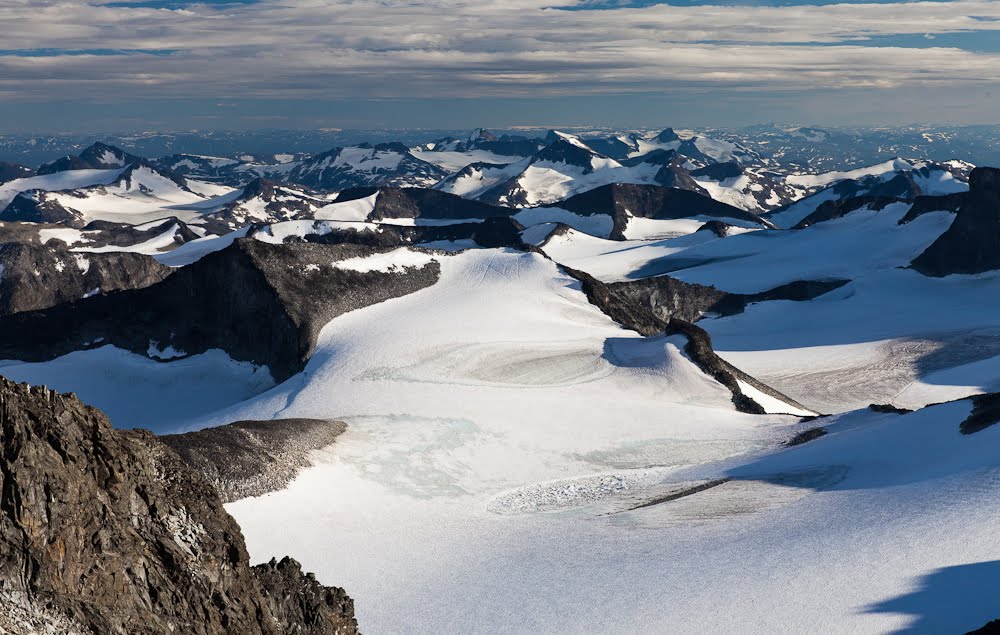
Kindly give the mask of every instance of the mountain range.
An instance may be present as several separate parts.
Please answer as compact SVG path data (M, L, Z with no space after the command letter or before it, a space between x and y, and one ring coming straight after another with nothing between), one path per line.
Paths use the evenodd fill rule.
M992 592L1000 408L1000 171L962 156L883 156L866 165L820 158L836 141L827 130L773 127L742 135L719 131L487 131L258 153L168 151L153 157L102 141L36 166L0 165L0 459L0 629L15 632L387 632L966 632L1000 616ZM792 152L791 141L828 149Z

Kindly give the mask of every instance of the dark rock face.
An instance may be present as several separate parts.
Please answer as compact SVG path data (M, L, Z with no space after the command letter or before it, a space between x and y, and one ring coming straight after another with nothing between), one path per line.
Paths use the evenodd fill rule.
M737 380L742 379L759 383L737 369L717 355L712 348L710 336L707 332L694 325L679 319L671 319L666 328L666 334L683 334L689 340L684 349L690 359L704 372L729 389L732 395L733 404L738 411L750 414L765 414L766 410L753 399L744 394Z
M280 561L273 559L269 562L254 566L253 573L261 589L264 604L277 623L284 626L285 632L306 635L357 635L358 629L354 614L353 600L340 588L322 586L312 574L303 574L300 563L286 556Z
M504 134L498 137L486 129L480 128L473 131L468 138L460 139L449 137L437 140L433 143L420 146L421 150L430 151L444 150L460 152L468 152L474 150L485 150L498 155L516 157L527 157L533 154L546 144L542 140L530 138L524 136Z
M502 156L527 157L538 151L542 145L538 140L516 135L502 135L494 141L479 141L475 143L475 148L486 150Z
M629 154L635 151L637 147L635 143L627 143L618 137L600 137L598 138L587 138L583 139L584 143L595 151L603 155L619 161L623 161L627 159Z
M697 232L706 231L710 231L718 237L723 238L730 235L734 226L721 221L714 220L712 221L708 221L698 228Z
M890 404L870 404L868 407L871 411L879 413L888 414L890 413L895 414L907 414L913 412L913 410L897 407Z
M25 166L13 163L0 162L0 184L21 178L26 178L34 175L35 171Z
M742 392L737 379L765 393L801 410L809 410L802 405L736 368L717 355L712 348L709 334L692 323L708 311L731 313L742 311L752 296L741 296L721 291L712 287L687 283L664 276L626 282L604 283L583 272L562 267L568 274L580 281L582 289L590 302L619 324L649 337L662 333L683 335L689 340L684 350L692 361L703 371L731 390L734 406L740 411L752 414L764 414L764 408ZM794 283L766 293L775 296L806 294L804 289Z
M349 244L372 247L428 246L433 249L434 243L454 241L472 241L471 247L526 249L520 233L525 228L510 217L491 217L481 221L464 222L441 225L413 226L388 224L380 226L378 231L371 231L349 227L338 227L332 230L324 225L324 221L314 221L313 230L302 236L290 236L283 239L286 244L305 242L329 245ZM270 226L263 226L252 231L250 236L267 235L271 232Z
M989 622L983 626L973 631L966 633L966 635L995 635L1000 634L1000 618Z
M720 290L714 287L684 282L665 275L631 281L604 283L583 272L563 267L568 274L580 281L583 289L589 300L615 321L626 327L648 336L662 332L674 319L694 323L708 313L726 316L741 313L751 303L777 300L808 301L847 284L849 280L811 281L796 281L756 294L736 294Z
M574 144L560 137L555 139L548 145L536 153L532 158L532 163L539 162L564 163L582 168L584 175L593 171L592 159L601 155L591 150Z
M252 239L238 239L234 244L179 270L160 283L141 289L124 291L63 304L45 310L0 317L0 359L47 360L75 351L109 344L146 356L154 342L161 351L168 346L192 356L219 347L234 359L268 366L278 382L300 371L313 352L318 332L326 323L342 313L404 295L436 283L440 269L436 261L416 270L362 272L334 267L333 261L376 254L380 249L349 244L337 245L310 244L272 245Z
M57 201L49 198L46 191L38 190L29 190L18 193L0 213L0 221L7 222L56 223L71 227L80 227L83 223L83 216L80 212L67 208Z
M92 248L112 246L125 248L136 245L160 236L167 232L173 232L173 240L177 246L201 237L184 222L172 217L163 219L156 225L145 224L140 227L124 223L95 220L80 228L79 234L58 232L44 236L44 232L66 229L68 224L8 221L0 221L0 243L22 243L32 245L46 245L52 247L83 247Z
M947 211L957 213L967 197L967 193L962 192L947 195L935 196L919 196L913 200L912 204L906 215L899 222L900 225L908 223L920 216L927 213L939 211Z
M85 296L119 290L144 288L163 280L173 272L149 256L122 252L96 253L72 253L62 248L13 243L0 244L0 315L45 309L66 302L78 301Z
M210 157L188 154L172 154L155 159L152 163L159 170L196 178L200 180L221 181L227 181L234 177L239 176L238 168L243 165L241 161L217 157Z
M766 291L752 294L731 294L739 300L732 300L728 306L717 307L720 313L728 315L730 311L738 313L743 311L747 305L752 303L777 300L783 300L800 302L814 299L848 284L851 280L841 279L834 279L830 280L803 280L787 283Z
M284 488L302 468L310 466L309 453L331 445L347 426L343 422L311 419L283 419L270 421L242 421L189 433L160 436L160 440L171 448L189 465L201 473L216 488L224 503L252 496L258 496Z
M661 276L626 282L604 283L583 272L562 267L567 273L580 281L584 292L590 301L615 321L646 336L662 333L673 318L691 322L698 320L707 312L728 300L730 294L712 287L687 283L667 276Z
M378 193L374 209L367 219L374 221L395 218L462 219L480 219L510 216L520 210L502 207L464 198L444 191L422 188L361 188L346 190L338 195L337 202L354 200Z
M737 178L743 174L742 168L736 162L729 162L725 163L718 163L706 166L691 172L692 176L698 176L721 182L733 178Z
M912 262L912 267L924 275L938 277L953 274L973 274L1000 268L1000 168L976 168L970 176L970 191L962 202L954 222L943 234Z
M770 223L756 215L688 190L650 185L622 184L612 184L593 189L565 200L554 205L580 215L607 214L614 216L614 224L610 238L622 241L629 216L656 219L674 219L698 216L705 216L743 220L764 227L772 227Z
M685 166L687 159L672 150L658 149L648 153L622 162L623 166L632 167L644 164L661 166L654 177L655 182L664 187L682 189L708 196L708 192L694 180L692 173Z
M672 128L667 128L662 131L655 137L655 141L662 143L667 143L675 141L679 141L679 137L676 133Z
M74 396L0 380L0 608L0 631L18 634L40 632L148 635L177 632L205 635L229 633L335 633L349 635L357 632L352 603L342 589L322 587L290 560L251 568L242 535L210 484L149 432L114 430L102 413L79 402Z
M960 433L965 434L971 434L978 432L994 425L1000 421L1000 393L986 393L988 394L977 395L970 398L973 405L973 409L970 415L960 425Z
M819 427L806 430L799 433L794 436L788 441L785 444L786 447L792 447L804 444L827 435L827 429L820 427Z

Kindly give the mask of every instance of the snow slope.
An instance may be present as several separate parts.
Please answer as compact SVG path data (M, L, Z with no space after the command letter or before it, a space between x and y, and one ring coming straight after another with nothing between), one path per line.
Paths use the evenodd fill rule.
M417 158L440 167L450 172L456 172L473 163L508 164L519 161L524 157L500 155L483 149L471 149L463 152L455 151L448 151L411 149L411 153Z
M335 574L351 588L370 632L430 632L427 621L408 622L409 596L386 594L386 577L400 581L422 570L437 569L440 555L467 546L465 531L483 525L472 537L477 541L501 531L530 529L538 520L517 514L516 490L536 488L529 504L562 513L657 480L680 465L722 458L764 445L794 417L742 415L733 409L728 391L697 369L681 352L682 338L644 338L618 327L586 301L575 282L538 254L490 250L474 250L438 259L442 265L442 281L423 291L341 316L326 326L306 371L257 398L184 427L193 427L235 418L336 417L348 421L348 431L322 466L303 477L313 502L303 506L296 489L233 505L256 559L266 558L273 549L287 549L325 579ZM384 254L370 262L371 267L386 268ZM330 542L335 535L336 549L320 548L318 541Z
M76 392L81 399L104 410L118 427L143 427L162 434L174 429L186 421L259 394L275 384L267 368L258 368L248 363L235 361L222 351L216 350L164 363L111 346L104 347L74 352L48 362L34 363L7 360L0 362L0 374L13 380L43 385L66 392ZM184 353L169 349L161 350L156 342L150 342L150 352L168 360Z
M6 207L19 192L37 189L48 191L59 191L113 183L122 173L124 169L89 170L73 170L12 180L0 185L0 209Z
M794 418L742 416L729 409L723 394L685 360L672 338L643 339L615 327L583 301L571 282L533 254L476 251L444 259L442 281L430 289L337 318L324 329L317 354L302 375L258 398L219 415L224 418L343 416L349 431L285 491L230 504L256 560L288 552L325 580L337 579L355 594L360 619L373 632L832 632L882 632L923 623L973 628L996 609L991 597L975 593L960 615L941 614L938 576L1000 557L1000 541L991 530L1000 515L992 503L1000 476L994 447L1000 427L977 439L957 434L969 406L957 403L907 417L864 412L793 426ZM774 453L778 440L821 423L831 434L804 446ZM728 478L732 480L671 502L633 509L676 492ZM977 589L981 576L959 577L960 588Z
M428 497L426 492L406 490L408 474L448 484L451 474L430 472L417 458L430 447L461 443L461 427L439 425L437 435L411 436L414 450L378 447L386 439L369 425L350 432L327 463L306 472L285 492L228 506L241 523L255 558L284 548L311 565L329 562L319 576L339 576L357 594L359 617L374 632L445 632L772 633L776 632L877 633L914 628L916 632L958 632L981 625L995 613L995 596L985 590L996 577L1000 542L991 529L1000 516L991 503L998 480L995 428L975 437L959 437L956 427L969 408L959 403L905 418L861 413L840 420L827 438L747 464L746 459L686 472L679 470L616 481L610 477L554 481L528 491L548 493L548 500L583 503L582 508L550 507L533 513L497 514L488 507L463 511L464 495ZM640 491L728 476L736 480L689 497L630 513L608 513L608 499L635 499ZM355 571L387 562L402 563L375 576ZM376 477L405 484L387 493ZM520 489L499 498L519 502ZM371 496L383 501L378 508L365 501ZM302 527L303 509L314 526ZM614 463L619 458L610 452L600 458ZM330 535L338 536L337 547L330 549ZM404 420L382 424L405 428Z
M851 279L871 271L906 266L950 226L955 215L948 212L930 212L902 225L897 224L910 208L906 203L895 203L879 211L862 208L844 217L817 224L802 230L750 232L690 248L675 258L671 267L670 255L661 263L664 272L677 268L670 274L685 281L718 286L728 291L747 293L764 291L796 280Z

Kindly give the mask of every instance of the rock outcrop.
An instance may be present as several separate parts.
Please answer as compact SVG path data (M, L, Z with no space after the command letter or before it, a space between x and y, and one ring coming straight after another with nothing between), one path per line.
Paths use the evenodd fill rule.
M844 217L853 212L866 208L875 211L881 211L891 204L900 202L900 199L874 196L861 196L850 198L827 201L823 203L812 213L795 225L791 229L802 229L820 223Z
M938 277L953 274L973 274L1000 268L1000 168L976 168L970 175L970 192L963 198L954 222L943 234L912 262L912 267L925 275Z
M78 227L83 225L85 219L81 213L63 206L59 201L51 198L46 191L36 189L19 192L0 213L0 222L56 223L70 227Z
M335 201L339 203L364 198L377 194L373 210L368 216L368 220L377 221L388 219L415 219L419 218L441 220L480 219L511 216L519 210L493 205L472 199L468 199L440 190L412 187L408 188L383 187L379 188L354 188L341 192Z
M566 272L581 282L581 286L589 301L618 323L643 335L652 336L663 333L683 335L687 340L684 351L700 369L730 390L733 403L737 410L752 414L763 414L767 411L752 398L746 395L739 383L742 382L798 410L808 411L809 409L728 363L714 352L709 333L692 323L708 312L736 313L743 310L748 302L770 299L807 299L813 293L825 288L823 283L801 282L783 286L771 291L751 296L732 294L707 286L692 284L664 276L626 282L604 283L582 272L563 267Z
M0 183L12 181L16 179L30 177L36 173L30 168L19 164L4 162L0 162Z
M350 244L330 245L313 244L275 245L252 239L238 239L230 246L179 269L163 281L146 288L122 291L61 304L48 309L0 317L0 359L43 361L83 349L112 345L143 355L172 346L175 356L195 355L214 348L226 351L234 359L268 367L276 381L282 381L301 370L312 353L321 327L340 314L420 290L437 282L441 266L434 260L423 266L390 271L338 268L337 261L376 255L385 249Z
M160 440L175 450L186 463L203 474L219 493L225 503L251 496L257 496L284 488L300 470L310 465L309 456L311 452L331 445L347 426L343 422L311 419L284 419L269 421L242 421L189 433L160 436Z
M210 484L149 432L114 430L101 412L83 404L73 396L0 379L0 632L20 635L37 632L121 635L184 633L195 635L238 634L356 634L352 602L342 589L323 587L290 559L251 568L242 535Z
M1000 393L987 393L969 397L973 407L971 414L960 424L960 433L965 434L973 434L1000 423Z
M628 281L605 283L582 271L574 270L564 266L566 272L581 282L582 289L590 301L615 321L644 335L654 335L663 331L673 318L693 323L707 314L728 316L740 313L751 303L777 300L808 301L847 284L849 280L794 281L763 292L748 294L731 293L709 286L686 282L664 275Z
M691 190L649 185L625 184L612 184L593 189L569 198L553 205L580 215L607 214L613 217L613 228L609 238L622 241L630 217L657 219L674 219L704 216L715 218L740 220L763 228L774 227L771 223L752 213L715 200Z
M0 315L44 309L90 296L118 290L144 288L163 280L171 274L172 270L146 255L124 252L90 253L74 253L60 247L38 246L20 243L2 243L0 247Z

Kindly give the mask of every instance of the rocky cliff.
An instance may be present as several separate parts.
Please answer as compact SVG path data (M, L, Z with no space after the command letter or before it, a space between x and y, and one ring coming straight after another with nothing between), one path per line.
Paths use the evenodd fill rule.
M970 192L963 198L953 225L912 262L913 268L927 276L944 276L952 274L973 274L1000 268L1000 168L976 168L970 175Z
M78 633L136 635L169 633L214 634L357 634L352 602L342 589L324 587L288 559L251 568L241 532L210 484L149 432L114 430L101 412L83 404L73 396L0 379L0 633Z
M45 310L0 317L0 359L47 360L76 351L110 344L143 355L169 346L181 356L198 354L210 349L222 349L235 359L269 367L273 377L280 382L301 370L311 355L320 329L340 314L420 290L437 282L440 268L436 260L420 268L405 268L399 271L356 271L336 267L336 261L379 254L379 249L351 244L329 245L313 244L273 245L251 239L241 239L225 249L210 254L152 286L64 303Z

